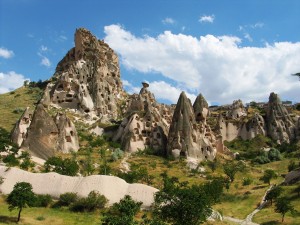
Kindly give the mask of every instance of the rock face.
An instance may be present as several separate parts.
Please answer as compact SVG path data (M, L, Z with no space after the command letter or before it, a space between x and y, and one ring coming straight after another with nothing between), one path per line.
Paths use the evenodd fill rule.
M246 111L243 104L241 100L237 100L232 102L234 103L232 104L228 113L228 118L233 119L237 119L239 118L247 115Z
M42 104L39 104L36 109L33 116L31 123L28 129L27 135L21 147L26 149L35 156L45 159L55 155L55 153L60 152L66 153L72 151L77 151L79 148L77 133L75 128L73 124L66 116L61 114L57 115L55 119L50 116L47 112Z
M28 106L18 121L15 125L12 132L11 137L12 142L16 144L20 147L25 139L27 134L27 130L30 125L32 119L32 115L33 113Z
M144 208L150 207L154 200L154 195L158 190L152 187L142 184L128 184L123 179L113 176L95 175L84 177L71 177L54 173L32 173L15 168L8 168L0 165L0 177L3 177L4 182L0 186L0 192L4 194L9 194L13 189L14 185L18 182L27 182L31 184L33 188L33 192L37 194L48 194L55 198L59 198L60 194L68 192L75 192L81 197L85 197L92 191L97 191L108 199L108 205L118 202L126 195L130 195L135 201L141 201Z
M112 49L105 43L94 36L87 30L83 28L76 29L75 38L75 47L71 49L63 59L58 63L54 76L57 81L50 92L50 98L52 103L64 108L69 108L93 115L99 116L104 121L111 119L116 119L119 115L118 109L124 94L120 77L120 73L118 61L118 57Z
M166 149L167 137L172 115L173 111L171 107L166 105L157 103L154 96L148 89L149 85L147 83L143 83L143 87L138 95L133 93L129 100L129 104L125 119L122 122L115 137L114 136L114 141L121 141L122 147L125 151L134 152L138 150L143 150L148 147L153 149L162 151Z
M269 99L268 105L267 107L266 118L267 133L272 139L277 141L279 144L285 142L289 143L289 142L295 138L295 125L293 121L289 115L286 109L282 104L277 94L273 93L271 93Z
M195 117L195 113L190 101L186 96L184 92L182 92L177 103L173 116L172 121L169 132L167 150L169 155L174 153L178 156L178 150L180 151L180 155L188 157L195 158L201 160L205 159L214 160L216 153L216 141L214 136L210 128L206 123L206 113L205 106L208 104L204 101L202 96L198 96L194 104L197 117Z

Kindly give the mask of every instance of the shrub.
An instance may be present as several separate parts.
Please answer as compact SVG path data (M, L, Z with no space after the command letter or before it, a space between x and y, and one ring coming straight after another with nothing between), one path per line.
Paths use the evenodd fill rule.
M31 206L34 207L47 207L51 204L52 204L53 201L51 196L47 194L48 195L35 195L35 198Z
M60 157L51 157L44 163L45 172L56 172L63 175L74 176L78 173L79 169L79 166L75 160L71 159L63 159Z
M85 198L81 198L76 201L69 206L70 210L76 212L91 212L96 210L97 209L101 209L105 207L105 205L108 201L104 195L102 195L95 191L91 191L87 197Z
M115 149L111 156L111 160L113 161L117 161L119 159L123 158L124 154L124 150L123 152L122 150L118 148L116 149Z
M254 180L250 177L245 177L247 178L243 178L243 186L245 186L250 185L253 181Z
M18 114L23 112L25 110L21 108L15 108L13 111L13 113Z
M77 193L70 192L66 192L68 193L61 194L58 201L56 205L59 206L69 206L73 203L77 201L78 199Z
M299 165L297 166L296 162L293 160L292 160L289 162L288 169L289 172L296 169Z
M6 156L3 160L3 162L7 164L9 166L15 166L19 165L19 161L15 156L15 154L10 154Z

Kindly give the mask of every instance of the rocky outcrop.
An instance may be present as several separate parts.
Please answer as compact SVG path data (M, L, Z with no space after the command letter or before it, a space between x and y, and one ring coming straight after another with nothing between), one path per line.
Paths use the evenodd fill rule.
M119 108L125 94L122 87L122 83L120 79L120 72L117 54L105 43L94 36L87 30L83 28L76 29L75 38L75 45L59 63L56 69L53 80L56 80L51 90L50 95L51 102L63 108L69 108L101 118L104 122L110 119L115 119L120 115Z
M202 95L203 94L199 94L196 99L193 105L194 112L196 121L199 122L206 122L206 119L209 114L208 105L207 101L205 99Z
M291 140L295 139L295 125L293 121L285 107L283 105L277 94L273 93L270 94L270 95L268 104L266 112L266 121L267 133L271 138L279 143L279 144L285 142L289 143Z
M45 159L55 155L55 153L60 152L66 153L72 151L77 151L79 148L77 133L75 128L73 124L66 116L60 114L56 116L56 119L53 119L47 112L42 104L39 104L36 108L30 125L25 139L21 147L27 149L31 154L40 158Z
M30 125L32 119L32 115L33 113L28 106L18 121L15 125L12 131L11 138L12 142L16 144L20 147L25 139L27 134L27 130Z
M238 119L247 115L246 111L243 104L241 100L235 100L231 106L227 116L230 119Z
M138 150L143 150L148 147L157 150L163 151L166 149L167 137L173 111L171 107L166 105L157 103L154 96L148 89L149 85L147 83L143 83L142 82L143 86L139 94L134 94L129 98L128 108L125 119L122 122L119 128L117 133L114 138L114 141L120 141L123 149L129 152L134 152Z
M216 153L216 141L212 131L209 126L205 122L203 114L204 105L200 104L201 96L198 96L197 101L196 99L195 107L199 120L196 121L195 113L190 101L186 96L184 92L182 92L177 103L173 116L172 121L169 132L167 150L169 155L174 154L178 155L178 150L180 153L180 155L188 157L195 158L201 160L205 159L214 160ZM197 106L201 105L201 107Z
M92 191L96 191L105 196L108 200L108 205L118 202L126 195L130 195L134 201L141 201L144 208L150 207L154 200L154 195L158 190L155 188L142 184L129 184L119 177L99 175L95 175L84 177L71 177L54 173L32 173L15 168L8 168L0 165L0 177L2 177L4 182L0 184L0 193L9 194L13 189L14 185L18 182L27 182L31 184L33 188L33 192L37 194L48 194L54 198L58 199L60 195L69 192L75 192L81 197L85 197Z

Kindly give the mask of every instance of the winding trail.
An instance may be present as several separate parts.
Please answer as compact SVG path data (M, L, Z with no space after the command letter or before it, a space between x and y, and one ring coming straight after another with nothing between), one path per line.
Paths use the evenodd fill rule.
M233 222L237 224L244 225L259 225L259 224L252 222L252 220L253 216L257 213L266 205L267 201L266 202L265 198L267 194L273 187L273 185L271 185L266 191L261 201L259 206L253 211L243 220L231 217L224 216L223 219L228 221Z

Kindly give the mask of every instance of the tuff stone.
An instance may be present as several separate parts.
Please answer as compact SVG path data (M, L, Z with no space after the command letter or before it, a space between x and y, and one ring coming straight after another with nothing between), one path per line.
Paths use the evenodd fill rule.
M278 95L272 92L269 97L269 100L267 108L266 117L266 121L267 133L272 139L277 141L279 144L285 142L289 143L291 140L295 139L295 125L293 121L285 107L282 103Z
M143 86L139 94L133 94L129 100L129 104L125 119L122 122L114 138L114 141L120 141L123 149L129 152L134 152L139 150L143 150L146 148L150 148L162 151L166 149L167 137L173 111L171 107L166 105L157 103L153 94L148 90L149 84L143 82L142 84Z
M120 115L118 109L125 94L122 87L122 83L120 79L120 72L117 54L105 43L94 36L87 30L83 28L78 28L75 33L75 47L71 49L63 59L58 63L54 76L57 81L55 83L50 93L51 102L63 108L69 108L77 110L83 113L87 113L98 116L105 122L111 119L117 119Z
M170 127L168 138L167 152L170 156L176 149L176 151L180 150L180 155L190 158L194 158L200 160L206 159L213 160L216 154L216 140L214 135L212 131L208 125L205 120L196 121L194 110L189 99L186 96L183 91L179 97L179 98L175 109ZM201 107L197 108L199 105L201 106L200 102L205 103L204 101L199 101L201 100L201 96L196 99L196 103L194 103L196 110L200 113L202 112ZM205 107L205 104L201 105Z
M12 131L11 137L11 141L16 144L20 147L25 139L27 134L27 130L31 123L33 112L29 109L31 108L27 107L18 121L15 125Z
M72 122L67 118L65 114L61 114L57 115L55 119L50 116L43 105L39 104L36 108L31 121L26 137L22 143L21 147L27 149L31 154L40 158L45 159L55 155L55 153L59 152L68 153L72 151L77 151L79 148L77 133L75 128Z

